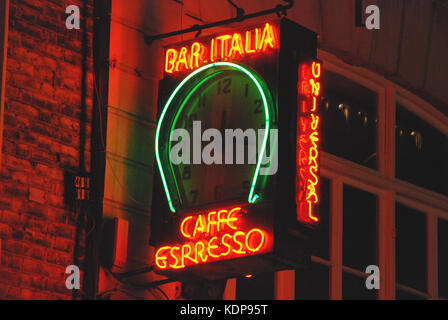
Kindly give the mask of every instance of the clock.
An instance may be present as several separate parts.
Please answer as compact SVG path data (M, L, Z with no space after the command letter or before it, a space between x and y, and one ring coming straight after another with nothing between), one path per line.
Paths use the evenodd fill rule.
M271 149L270 133L275 127L275 116L272 98L268 85L257 72L247 66L229 62L217 62L201 67L184 79L175 89L164 106L156 132L156 157L158 168L161 174L168 203L171 212L205 206L220 202L234 201L252 203L263 199L263 190L267 183L268 177L260 177L260 169L269 165L266 155Z

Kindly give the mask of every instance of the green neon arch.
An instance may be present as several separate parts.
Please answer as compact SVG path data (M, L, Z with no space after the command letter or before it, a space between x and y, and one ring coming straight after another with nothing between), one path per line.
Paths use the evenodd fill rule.
M229 62L217 62L203 66L189 74L175 89L172 93L164 106L157 125L155 140L155 150L156 160L161 177L164 189L171 212L175 213L177 211L174 207L161 161L160 154L159 145L162 126L165 120L167 112L178 94L196 76L209 70L214 67L222 67L241 71L251 79L256 86L262 99L265 113L265 132L262 145L256 166L248 198L248 203L253 203L259 198L259 194L255 194L255 189L258 179L261 164L263 156L266 150L270 128L270 121L268 97L271 98L268 90L263 88L263 81L251 70L241 65ZM185 99L176 113L176 117L173 122L172 129L180 111L195 89L193 89ZM209 75L196 84L195 88L201 84L211 76ZM222 69L216 72L224 71Z

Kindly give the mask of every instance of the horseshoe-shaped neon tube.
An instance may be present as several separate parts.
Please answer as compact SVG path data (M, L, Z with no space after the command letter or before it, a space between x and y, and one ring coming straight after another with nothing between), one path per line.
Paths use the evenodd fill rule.
M264 153L265 153L270 129L270 121L268 100L267 96L269 93L264 91L260 82L251 70L241 65L229 62L216 62L203 66L189 74L175 89L165 104L159 119L157 126L155 140L155 154L158 167L161 177L164 189L171 212L175 213L176 211L171 197L166 178L162 165L160 157L159 143L161 130L167 112L176 96L185 85L187 85L190 80L197 75L213 67L227 67L241 71L251 79L256 86L262 99L265 113L265 131L262 145L256 166L255 172L252 181L248 198L248 203L254 203L259 198L259 194L255 194L255 189Z

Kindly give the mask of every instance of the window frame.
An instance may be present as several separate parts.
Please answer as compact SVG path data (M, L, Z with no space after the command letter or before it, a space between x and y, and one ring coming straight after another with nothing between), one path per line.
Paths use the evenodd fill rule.
M378 199L378 260L380 271L380 288L378 294L378 299L385 300L395 299L396 288L429 299L438 299L437 226L437 219L442 218L448 220L448 197L401 180L395 177L395 119L396 107L398 103L443 133L448 136L448 117L443 114L430 104L398 85L373 72L361 67L349 65L330 53L319 50L319 57L323 62L323 66L328 70L339 74L377 93L378 97L377 111L378 117L377 147L378 157L378 170L371 169L325 152L321 152L321 176L330 180L330 217L331 221L330 240L330 261L315 256L311 258L313 262L325 265L330 268L330 299L342 299L342 273L346 272L363 277L364 273L346 266L342 265L342 243L343 189L344 184L377 195ZM395 282L395 205L396 201L425 213L427 218L427 245L428 281L427 292L422 292Z
M344 184L378 196L378 237L377 250L380 273L380 288L378 294L379 300L391 300L396 298L396 288L429 299L445 299L438 296L437 225L437 218L448 220L448 197L396 178L395 169L395 123L396 105L399 104L444 134L448 136L448 117L442 113L429 103L397 84L363 67L349 65L336 56L323 50L318 50L319 59L323 61L323 66L329 71L337 73L373 91L378 94L377 111L378 120L377 135L377 146L378 164L377 169L371 169L325 152L321 152L321 176L330 180L330 260L314 256L310 257L312 261L330 267L330 299L342 299L342 273L346 272L359 276L368 276L362 272L342 265L342 242L343 188ZM427 292L422 292L406 286L396 283L395 266L395 208L396 202L425 213L427 218L427 261L428 265ZM294 290L295 270L278 271L275 280L275 299L295 299ZM230 280L229 284L232 289L234 281Z

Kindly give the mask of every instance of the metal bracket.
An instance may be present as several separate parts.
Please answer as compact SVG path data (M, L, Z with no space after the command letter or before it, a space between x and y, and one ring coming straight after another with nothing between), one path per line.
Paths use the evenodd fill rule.
M244 17L245 13L244 9L240 7L239 7L231 0L227 0L228 3L233 6L236 10L236 15L235 19L242 19Z
M278 4L276 7L269 9L249 14L245 14L243 9L237 6L230 0L227 0L237 9L237 13L236 17L207 24L201 25L197 24L185 29L157 35L145 35L145 40L146 44L151 45L153 41L175 36L192 32L196 32L196 37L200 36L203 30L224 25L236 22L240 22L246 20L274 13L276 13L279 18L287 15L287 10L291 9L294 5L294 0L282 0L287 3L286 5Z

